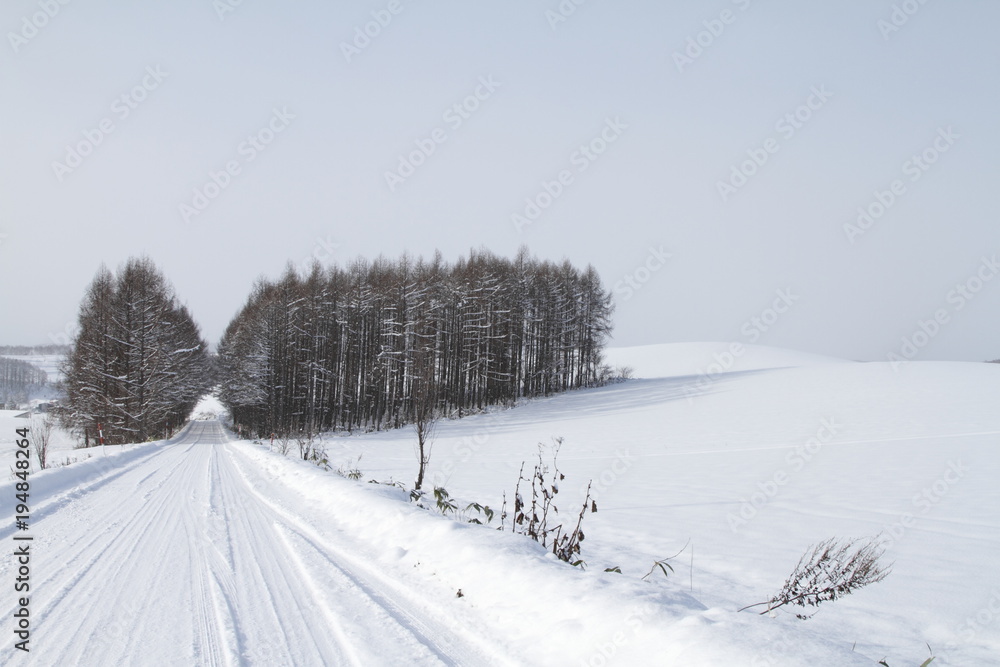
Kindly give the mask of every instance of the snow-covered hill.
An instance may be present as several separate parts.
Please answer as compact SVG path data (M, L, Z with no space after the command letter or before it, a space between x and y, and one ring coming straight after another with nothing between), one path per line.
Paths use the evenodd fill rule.
M535 460L539 445L564 438L558 462L566 477L563 506L577 507L587 481L592 479L601 511L585 518L587 539L582 554L593 577L609 579L603 568L619 565L629 580L647 574L653 561L679 552L671 580L648 584L670 591L685 591L726 620L733 610L775 594L808 545L829 537L886 536L893 571L885 581L822 608L806 623L785 614L764 622L830 640L875 660L885 657L890 665L919 665L933 648L939 664L1000 664L1000 575L995 566L1000 547L1000 415L1000 366L982 363L855 363L795 352L746 345L725 373L710 366L727 363L728 344L704 343L609 350L609 363L634 365L639 380L537 400L516 409L439 424L431 467L433 480L461 498L495 505L513 488L521 462ZM362 456L358 464L367 478L413 480L416 462L409 446L414 434L406 430L331 440L330 457L339 462ZM745 665L758 649L773 657L773 664L799 664L787 652L769 650L760 625L742 631ZM722 633L723 622L707 624Z
M739 343L706 342L702 343L679 343L610 348L605 351L605 361L614 368L627 367L632 369L635 377L646 378L688 376L703 377L710 380L723 373L786 367L810 366L833 363L848 363L841 359L779 348Z

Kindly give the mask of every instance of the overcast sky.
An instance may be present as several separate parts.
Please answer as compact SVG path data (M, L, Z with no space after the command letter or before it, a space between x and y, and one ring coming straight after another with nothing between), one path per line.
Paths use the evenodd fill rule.
M539 257L594 265L617 300L614 345L720 340L786 347L856 359L883 360L891 353L917 359L983 360L1000 357L1000 280L997 208L1000 3L989 0L809 3L776 0L475 2L408 0L327 3L207 0L128 4L89 0L7 0L0 9L2 94L0 101L0 344L36 344L62 339L72 328L83 293L101 262L114 270L131 255L148 254L166 274L214 344L260 274L276 278L288 262L347 262L359 256L442 253L451 260L480 245L507 256L524 243Z

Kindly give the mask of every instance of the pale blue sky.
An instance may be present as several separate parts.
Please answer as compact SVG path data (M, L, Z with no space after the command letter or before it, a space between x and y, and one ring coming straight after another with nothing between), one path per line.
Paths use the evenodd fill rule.
M523 242L538 256L594 264L618 300L614 345L732 339L861 359L884 359L918 333L913 358L976 360L1000 357L1000 280L986 280L969 299L955 286L993 276L988 259L1000 251L996 207L1000 5L986 0L926 3L886 38L878 22L892 19L894 2L805 3L770 1L674 2L587 0L553 29L546 11L558 11L560 2L440 2L399 0L391 19L349 63L342 49L389 1L340 3L244 1L221 19L213 0L130 4L77 0L64 4L15 0L0 9L3 138L0 147L0 343L46 343L73 323L81 296L101 261L114 269L130 255L146 253L164 270L214 343L259 275L277 276L289 260L349 261L357 255L431 254L436 248L452 259L479 245L510 255ZM535 221L518 231L510 219L565 169L573 179ZM384 176L438 128L446 139L392 192ZM770 138L778 149L724 202L717 185ZM903 189L879 219L850 242L844 228L898 179ZM201 213L185 217L181 211L231 161L239 170ZM112 128L72 172L52 165L102 125ZM613 142L591 163L576 152L618 119ZM779 289L796 298L764 331L751 318L769 319ZM937 160L915 181L907 160L927 149ZM446 111L476 92L481 96L459 126ZM679 72L675 55L700 38L708 46ZM274 139L259 152L242 143L273 123ZM923 338L920 325L943 310L945 323ZM806 119L793 133L778 121L797 111ZM120 100L139 85L133 109Z

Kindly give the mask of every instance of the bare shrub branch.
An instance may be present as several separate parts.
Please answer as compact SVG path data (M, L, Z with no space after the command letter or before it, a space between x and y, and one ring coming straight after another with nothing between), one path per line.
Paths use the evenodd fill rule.
M839 543L837 538L831 538L815 545L803 555L780 591L766 602L757 603L743 607L739 611L766 605L763 615L783 606L792 605L817 607L821 602L833 601L866 586L883 580L891 570L891 564L883 565L880 560L885 550L879 537L864 540L854 539ZM799 613L798 617L804 619L812 615Z
M590 497L591 484L589 484L573 530L567 531L562 524L550 525L550 518L558 515L558 508L554 503L555 497L559 492L559 483L566 477L558 468L557 457L563 438L553 438L552 468L544 463L541 444L539 447L539 458L530 479L531 487L531 504L526 503L521 494L521 483L530 481L523 477L524 467L522 463L514 496L514 509L511 525L512 532L525 535L551 550L559 559L574 565L582 565L583 561L579 559L581 544L585 537L581 526L586 511L597 512L596 505ZM506 505L506 495L501 515L501 530L507 516Z

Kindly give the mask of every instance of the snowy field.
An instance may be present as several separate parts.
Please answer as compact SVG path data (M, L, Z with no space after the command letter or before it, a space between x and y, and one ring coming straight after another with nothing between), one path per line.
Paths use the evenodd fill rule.
M890 540L886 558L896 563L888 579L846 598L819 606L816 616L803 622L784 612L764 622L829 640L876 661L885 658L890 665L921 665L933 648L937 664L972 665L1000 664L1000 578L996 565L1000 546L1000 417L1000 366L982 363L855 363L769 348L715 344L685 344L609 350L611 364L634 366L638 380L536 401L516 409L439 424L431 466L433 480L461 499L499 506L502 491L512 492L521 461L534 461L539 445L563 438L558 464L566 476L562 505L576 509L587 481L593 479L600 512L586 517L583 556L591 576L612 579L620 575L602 573L606 567L619 566L629 581L645 575L654 561L678 553L670 580L652 577L651 587L690 594L725 621L736 622L732 611L775 594L807 546L829 537L864 537L881 533ZM366 479L396 479L411 484L416 470L412 430L331 439L327 451L335 465L356 460ZM792 664L796 649L770 648L750 630L741 664L760 654L759 664Z
M93 453L73 448L79 443L70 433L54 425L50 438L48 461L51 466L59 466L86 458ZM30 411L24 410L0 410L0 460L13 462L13 452L15 448L15 430L31 424L30 419L19 417ZM37 414L31 414L29 418L40 419L43 415Z
M194 411L198 420L171 442L142 445L32 476L35 545L32 654L16 657L25 664L203 664L876 665L917 666L933 653L936 665L1000 665L1000 572L995 568L1000 545L999 365L963 363L855 363L766 348L691 343L609 351L609 362L634 366L637 379L604 388L578 391L437 426L430 478L460 500L500 507L503 492L512 493L520 465L562 437L560 506L566 522L574 518L589 480L600 511L584 517L583 570L557 561L524 538L442 518L407 502L402 490L366 482L400 480L410 487L416 472L413 429L323 439L331 464L361 470L356 482L224 434L213 419L221 407L207 400ZM775 594L808 545L830 537L864 537L882 533L894 568L886 580L819 609L809 621L780 610L772 618L735 610ZM658 571L642 582L655 560L675 555L669 579ZM5 500L0 533L9 540L13 532L9 505ZM15 639L5 631L0 656L9 659ZM11 560L2 560L0 580L12 580ZM0 418L5 440L17 420ZM13 497L12 481L0 484L2 497ZM10 620L14 604L7 598L1 611Z

